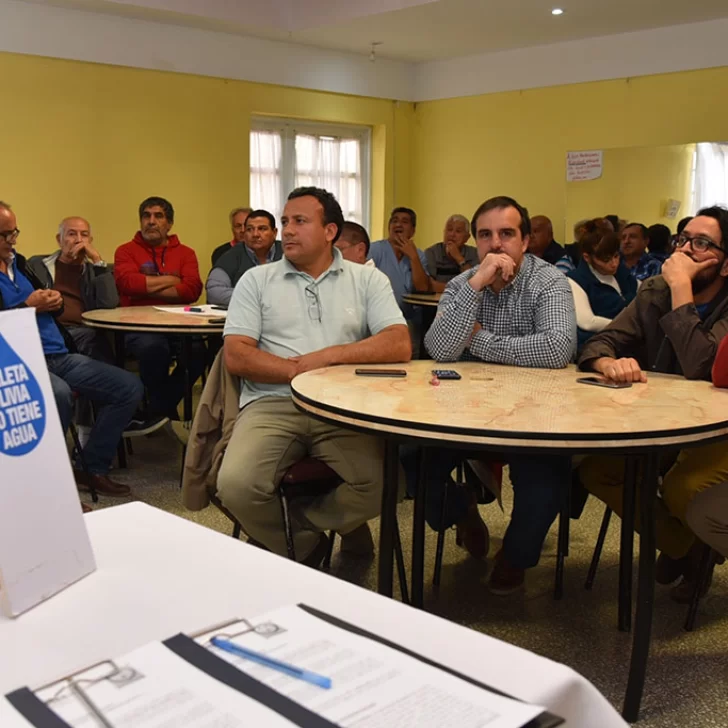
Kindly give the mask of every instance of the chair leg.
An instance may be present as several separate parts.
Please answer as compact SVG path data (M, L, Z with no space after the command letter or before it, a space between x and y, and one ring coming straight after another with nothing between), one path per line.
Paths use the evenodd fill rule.
M287 546L288 558L295 561L296 559L293 535L293 531L290 516L288 500L283 492L279 490L279 498L286 541Z
M406 605L410 603L408 591L406 570L404 560L398 521L395 518L394 539L394 549L402 602Z
M564 560L568 556L569 542L570 514L571 498L571 479L569 479L562 495L562 501L561 510L559 516L557 558L554 592L554 600L560 600L563 596L564 570Z
M335 543L336 535L337 535L336 531L330 531L328 538L328 548L326 554L322 563L321 570L327 572L330 570L331 562Z
M699 566L694 590L684 626L684 630L689 632L693 631L701 597L710 578L710 574L713 567L713 551L709 546L705 545L701 554Z
M133 456L133 449L132 442L131 438L125 438L124 441L126 447L126 451L129 456Z
M85 458L79 439L77 430L75 425L72 421L70 425L70 430L74 445L74 449L79 460L84 473L89 473L88 467ZM98 503L98 495L94 486L90 483L89 490L94 503Z
M241 525L239 522L235 521L233 527L232 534L231 534L234 539L239 539L241 531Z
M607 532L610 522L612 512L609 507L605 507L605 510L593 555L585 583L585 589L590 590L592 589Z

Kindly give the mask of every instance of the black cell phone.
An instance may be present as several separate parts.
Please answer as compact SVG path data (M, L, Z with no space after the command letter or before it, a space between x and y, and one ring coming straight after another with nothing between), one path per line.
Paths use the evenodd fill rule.
M407 376L406 370L402 369L384 369L369 368L365 369L356 369L354 373L358 376L385 377L401 378Z
M459 380L462 378L460 374L454 370L440 369L435 369L437 370L432 370L432 374L439 379L444 380Z
M614 389L629 388L632 386L632 382L621 383L606 381L599 377L594 376L590 377L586 377L578 378L576 382L580 383Z

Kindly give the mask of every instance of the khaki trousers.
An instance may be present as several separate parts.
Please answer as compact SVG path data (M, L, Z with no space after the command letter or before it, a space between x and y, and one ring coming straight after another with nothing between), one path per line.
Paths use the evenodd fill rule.
M709 445L682 450L664 477L661 488L662 499L656 504L656 539L658 548L673 558L679 558L687 554L696 537L688 526L687 511L692 499L699 493L728 479L728 442L718 442ZM621 515L625 459L620 457L594 456L586 459L579 468L580 479L586 489L608 505L612 510ZM635 521L638 532L640 524L639 506L637 507Z
M289 397L265 397L246 406L239 414L218 475L217 488L220 499L238 520L248 535L276 553L286 556L287 550L277 490L278 485L287 469L307 455L320 460L337 472L344 482L329 493L304 504L292 504L291 512L297 558L301 560L310 554L318 542L320 533L329 530L347 533L380 513L383 482L383 440L321 422L297 410Z

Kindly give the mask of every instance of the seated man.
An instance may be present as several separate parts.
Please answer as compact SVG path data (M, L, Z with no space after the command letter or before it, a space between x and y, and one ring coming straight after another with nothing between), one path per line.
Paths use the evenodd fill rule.
M651 278L642 284L634 301L604 330L589 340L579 358L579 367L586 371L595 371L613 382L646 382L645 370L684 375L687 379L709 379L719 342L728 332L728 210L712 206L699 211L675 242L675 251L662 267L662 275ZM661 550L656 576L660 583L669 584L684 575L686 582L672 592L677 601L689 599L694 579L695 538L686 525L686 510L696 494L728 479L728 450L723 442L682 450L662 480L662 499L658 502L656 526L657 545ZM621 513L624 460L618 457L594 456L582 462L579 472L583 485L617 513Z
M621 251L622 259L633 277L638 281L642 281L653 276L659 275L662 267L662 260L647 251L649 240L648 228L640 223L628 223L621 231Z
M214 268L220 257L236 246L245 242L245 222L252 208L248 207L240 207L232 210L229 216L232 233L232 238L229 242L219 245L213 252L211 258L211 263Z
M552 221L546 215L536 215L531 220L532 230L529 243L528 252L537 257L542 259L551 264L556 265L565 254L565 248L555 241L553 235L553 228Z
M111 480L108 475L117 445L125 428L143 395L143 387L137 377L116 367L76 353L70 353L61 326L54 319L54 315L62 312L63 300L61 293L55 290L46 290L28 267L24 258L13 251L19 235L15 215L8 204L0 202L0 310L27 307L35 308L38 328L60 419L64 433L68 430L73 414L73 392L77 393L98 405L97 417L83 452L89 473L74 468L74 476L80 490L87 490L93 485L99 494L122 497L130 495L129 487ZM69 345L74 345L69 335Z
M280 242L276 240L277 230L273 215L264 209L251 212L246 219L244 242L235 246L219 257L206 282L207 300L209 304L228 306L234 289L238 281L246 271L253 267L282 259L282 247Z
M376 267L374 261L368 258L370 247L370 241L369 236L365 228L361 225L352 221L345 221L342 228L340 237L335 244L345 260L370 267Z
M577 319L578 347L580 351L586 341L612 321L636 295L637 284L620 258L620 240L616 233L600 230L591 221L588 225L588 231L581 239L582 260L576 270L568 272L567 276L572 283Z
M120 295L121 306L144 306L190 304L199 298L202 288L196 255L193 249L181 244L177 236L169 233L174 221L174 209L166 199L151 196L139 206L140 228L131 241L116 249L114 275ZM184 395L184 373L178 362L171 376L169 370L172 359L181 355L182 343L180 337L151 333L128 333L125 337L126 351L138 359L141 379L149 393L149 417L165 416L178 421L177 406ZM192 342L190 359L187 364L190 382L194 383L204 370L206 359L204 343L196 338Z
M481 261L478 267L462 274L449 283L442 297L435 320L425 338L425 345L431 356L439 362L472 360L527 367L563 368L572 360L575 351L576 329L572 295L566 279L555 267L527 253L531 223L527 210L509 197L495 197L484 202L474 214L471 225ZM512 518L489 580L489 589L496 594L507 594L523 586L525 570L537 564L546 534L559 511L563 490L570 482L570 457L545 455L519 456L509 460L511 481L515 490ZM474 555L483 556L487 553L488 534L479 514L475 497L465 488L450 488L446 525L458 524L466 546ZM442 519L442 498L446 479L462 457L472 457L457 449L438 448L432 451L427 478L426 517L432 528L439 529ZM407 467L408 487L412 488L411 467Z
M466 244L470 236L470 223L463 215L451 215L446 222L443 234L443 242L437 243L426 249L427 267L432 276L431 289L437 292L443 292L447 283L462 272L477 266L479 262L477 248Z
M328 494L293 511L296 557L313 566L321 562L326 550L324 531L334 530L348 537L379 513L383 472L383 444L378 438L322 423L296 409L292 402L289 383L297 374L336 364L406 362L412 357L408 332L386 277L375 269L347 262L334 247L344 221L340 206L332 194L310 186L292 191L282 215L284 260L251 269L236 288L230 303L225 330L224 353L228 371L242 379L239 414L217 480L218 496L254 541L283 556L287 551L276 488L287 469L307 455L325 461L345 482Z
M116 308L119 304L119 298L111 268L107 266L94 246L89 222L80 217L68 217L61 221L56 239L60 249L49 255L32 256L28 261L28 266L46 289L52 289L62 293L63 311L57 318L74 340L77 352L112 364L113 356L106 332L84 326L81 316L84 311L105 308Z

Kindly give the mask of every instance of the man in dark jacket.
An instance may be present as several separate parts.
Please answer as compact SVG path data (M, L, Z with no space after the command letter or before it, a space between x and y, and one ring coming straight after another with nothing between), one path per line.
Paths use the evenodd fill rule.
M81 317L85 311L104 308L116 308L119 304L119 298L111 267L108 266L94 246L89 222L82 217L68 217L61 221L56 238L60 249L49 255L37 255L28 259L28 266L45 288L61 292L63 299L63 311L58 318L74 340L78 352L112 364L112 354L108 338L103 331L84 326Z
M73 470L79 489L89 489L92 484L98 493L110 496L129 496L130 490L128 486L112 481L108 475L117 444L126 426L143 395L143 387L137 377L116 367L73 352L71 338L65 339L63 327L55 319L63 308L63 299L58 291L45 289L22 257L14 251L19 234L15 215L8 204L0 202L0 311L22 307L35 307L37 324L63 431L67 432L72 416L74 392L86 398L98 405L98 415L88 441L83 450L88 472Z
M565 249L553 239L553 226L551 220L547 217L543 215L538 215L531 218L532 231L528 248L528 252L537 257L542 259L554 266L565 254Z
M248 215L245 225L245 236L244 243L235 245L218 259L210 273L206 285L208 303L216 305L228 306L234 289L238 281L246 271L256 266L280 260L282 256L282 243L276 240L277 230L274 216L266 210L254 210Z
M674 252L663 265L662 275L645 280L633 302L618 315L608 327L588 341L577 363L582 370L597 372L610 381L640 384L648 380L644 370L682 375L688 379L710 380L712 367L720 341L728 332L728 209L711 206L700 211L676 240ZM728 479L728 450L723 441L710 445L687 449L679 453L662 480L662 498L658 503L656 529L657 543L662 551L657 568L657 581L668 584L683 576L683 583L672 592L677 601L689 600L695 579L696 557L700 549L687 525L686 514L689 504L697 493ZM580 477L585 487L619 513L621 509L624 462L619 458L599 456L588 458L580 468Z

